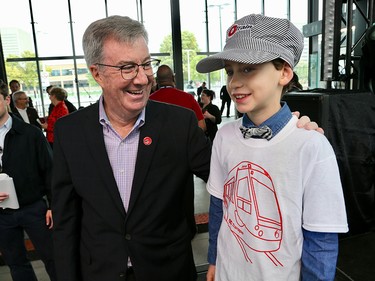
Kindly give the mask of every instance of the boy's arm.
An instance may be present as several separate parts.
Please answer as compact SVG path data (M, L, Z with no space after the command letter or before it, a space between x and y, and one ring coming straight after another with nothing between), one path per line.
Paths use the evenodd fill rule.
M301 274L302 280L310 280L333 281L335 277L336 269L336 265L338 253L338 237L337 233L331 233L313 232L303 229L303 234L304 238L303 242L302 259Z
M209 218L209 235L208 258L208 263L211 265L216 265L217 249L217 240L218 234L222 220L223 217L223 213L222 200L218 198L211 195L210 197Z

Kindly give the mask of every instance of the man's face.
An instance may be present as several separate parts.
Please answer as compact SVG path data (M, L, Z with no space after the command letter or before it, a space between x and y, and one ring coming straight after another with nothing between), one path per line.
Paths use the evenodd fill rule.
M90 69L94 78L102 88L103 92L105 110L109 118L114 118L125 121L136 118L146 105L154 80L154 76L147 76L142 67L139 67L138 74L132 79L125 80L121 75L121 71L117 68L102 66L92 65ZM141 64L150 60L150 54L145 39L141 37L130 43L119 42L113 39L109 39L104 43L103 50L103 61L99 63L116 66L120 66L130 64Z
M16 82L14 82L10 84L10 88L12 94L13 93L20 90L20 85Z
M4 99L4 96L0 94L0 124L5 124L3 123L7 120L8 112L8 107L10 100L9 95L8 97Z
M22 109L24 109L28 107L29 99L26 94L21 94L16 102L16 107Z

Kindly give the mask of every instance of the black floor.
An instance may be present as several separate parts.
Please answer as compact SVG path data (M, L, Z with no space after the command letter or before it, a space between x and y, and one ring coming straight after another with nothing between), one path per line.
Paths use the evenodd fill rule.
M336 281L345 281L349 280L362 281L375 281L375 232L368 232L368 233L356 235L356 236L345 238L340 240L339 249L339 255L338 259L337 268Z

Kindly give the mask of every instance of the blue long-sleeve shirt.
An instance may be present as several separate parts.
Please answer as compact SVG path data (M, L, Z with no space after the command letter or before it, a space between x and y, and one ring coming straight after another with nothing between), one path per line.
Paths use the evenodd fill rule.
M334 280L336 269L336 264L338 252L338 237L337 233L333 233L313 232L302 229L304 238L303 240L301 275L303 281L316 280ZM208 259L208 263L215 265L216 263L217 251L217 238L223 216L223 209L222 200L213 196L210 197L209 218L209 236ZM265 125L271 128L274 137L285 125L286 125L292 116L289 108L286 103L282 102L282 108L274 115L258 127ZM244 114L243 121L243 125L247 127L255 126L249 118Z

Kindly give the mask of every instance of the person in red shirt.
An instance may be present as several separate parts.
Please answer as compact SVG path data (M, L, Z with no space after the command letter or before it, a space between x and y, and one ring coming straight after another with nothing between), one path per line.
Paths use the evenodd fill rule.
M67 95L66 91L62 88L58 87L53 87L50 92L49 95L51 102L54 106L53 109L47 119L47 122L42 124L42 126L45 130L47 134L46 137L52 148L53 148L54 135L53 132L55 124L57 120L58 119L64 116L69 114L68 108L65 104L64 100Z
M158 90L150 95L150 99L153 100L173 104L183 107L187 108L194 111L197 118L199 127L206 131L206 126L202 110L198 103L191 94L185 92L176 88L175 83L175 78L174 74L172 70L168 65L162 65L158 68L156 80L158 85Z

